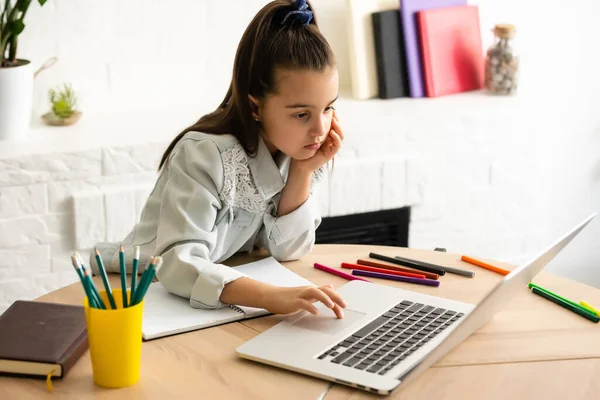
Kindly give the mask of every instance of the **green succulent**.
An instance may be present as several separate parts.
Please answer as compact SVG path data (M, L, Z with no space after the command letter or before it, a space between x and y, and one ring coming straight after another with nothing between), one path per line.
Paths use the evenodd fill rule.
M50 89L49 94L50 101L52 105L52 110L55 115L60 119L64 119L68 118L76 112L75 108L77 104L76 96L70 84L64 84L62 90L58 89Z

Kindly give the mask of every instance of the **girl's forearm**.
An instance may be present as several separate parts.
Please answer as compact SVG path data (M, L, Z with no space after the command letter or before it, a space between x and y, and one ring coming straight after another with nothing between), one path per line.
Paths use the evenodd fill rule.
M294 167L292 162L288 175L288 179L285 186L282 191L277 211L277 216L282 216L290 213L296 209L306 201L309 195L310 185L312 176L312 172L308 171L304 171Z
M266 308L269 293L273 290L274 286L246 277L242 277L225 285L220 297L220 300L228 304L260 308Z

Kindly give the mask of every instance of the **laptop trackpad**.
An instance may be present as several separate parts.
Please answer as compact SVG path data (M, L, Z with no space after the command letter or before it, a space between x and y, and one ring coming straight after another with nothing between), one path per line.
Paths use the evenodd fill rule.
M314 315L307 313L292 324L293 325L302 328L328 334L335 334L355 324L367 314L349 309L344 309L344 318L338 319L331 310L325 308L319 310L319 315Z

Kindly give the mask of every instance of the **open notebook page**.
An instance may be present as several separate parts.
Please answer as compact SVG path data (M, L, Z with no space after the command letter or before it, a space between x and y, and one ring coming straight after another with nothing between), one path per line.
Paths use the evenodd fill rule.
M159 282L154 282L150 286L144 298L144 303L142 327L143 339L148 340L194 330L201 329L234 321L241 319L240 312L230 308L225 308L210 310L196 309L191 307L189 299L177 296L168 292Z
M144 299L144 304L142 328L144 340L148 340L170 335L201 329L239 320L248 317L252 317L267 314L267 310L251 307L237 307L245 313L245 316L233 308L226 308L210 310L192 308L189 303L189 299L177 296L167 292L159 282L151 283ZM255 262L234 267L253 279L278 286L287 287L314 285L314 284L287 269L273 258L269 257Z

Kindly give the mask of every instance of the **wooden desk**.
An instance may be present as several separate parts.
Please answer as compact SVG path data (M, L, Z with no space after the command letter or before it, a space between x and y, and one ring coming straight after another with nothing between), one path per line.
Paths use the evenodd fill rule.
M507 399L555 398L600 399L600 345L600 326L530 293L526 287L521 292L491 321L436 364L410 386L392 394L391 398L412 399L447 398ZM316 399L323 395L325 400L379 398L374 395L295 373L237 358L234 348L280 321L283 316L269 316L143 343L142 356L142 374L139 384L129 388L113 390L96 387L93 383L89 352L85 354L63 380L54 380L54 394L47 394L43 380L0 377L0 398L30 399L60 395L61 399L103 398L118 399L141 398L179 398ZM370 251L401 256L473 270L477 273L473 279L447 274L440 278L442 284L438 288L388 281L372 280L382 284L392 285L456 300L477 303L502 276L462 262L456 254L413 249L367 246L319 245L308 257L284 265L318 285L333 282L337 287L347 282L343 279L314 269L311 264L319 262L338 269L342 261L353 262L358 258L367 258ZM585 300L593 304L600 304L600 290L543 272L534 281L574 300ZM81 305L83 290L78 282L44 296L40 300ZM227 264L234 265L264 257L265 253L234 258ZM118 276L110 276L115 285L119 285ZM495 263L510 270L512 265ZM96 277L98 286L102 282Z

